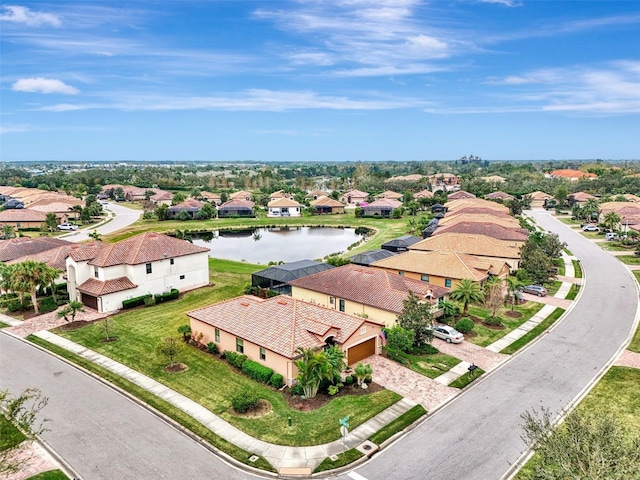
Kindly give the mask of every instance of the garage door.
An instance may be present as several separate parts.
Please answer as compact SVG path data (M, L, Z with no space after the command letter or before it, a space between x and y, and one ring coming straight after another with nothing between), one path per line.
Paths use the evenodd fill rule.
M370 356L375 354L375 349L376 341L375 337L352 347L348 349L348 365L354 365L366 358Z
M93 309L98 310L98 298L84 293L82 293L82 299L81 297L82 302L85 306Z

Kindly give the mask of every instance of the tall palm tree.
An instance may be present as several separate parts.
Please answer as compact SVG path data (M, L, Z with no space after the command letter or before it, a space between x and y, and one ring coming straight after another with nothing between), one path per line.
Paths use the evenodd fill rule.
M582 208L582 213L587 219L587 221L591 221L595 217L596 217L600 210L599 204L598 204L597 200L589 198L585 203Z
M328 363L330 367L330 374L333 385L339 382L342 371L346 369L347 365L345 359L345 353L337 346L333 345L325 350L325 354Z
M621 221L621 217L614 211L610 211L605 214L602 222L605 226L607 228L612 232L616 230Z
M484 300L484 296L478 283L470 279L461 279L458 285L450 292L450 298L463 303L463 315L467 315L469 303L476 302L481 302Z
M298 369L298 373L297 378L300 383L307 398L314 398L317 394L321 381L325 379L331 379L331 369L324 352L317 352L309 348L299 348L295 351L300 355L300 358L294 362Z
M14 287L24 293L30 293L35 313L39 314L37 298L37 288L42 287L49 286L53 280L57 277L57 271L48 266L43 262L39 262L32 260L27 260L16 265L16 269L14 273L14 277L16 281Z
M516 293L522 284L517 278L513 277L509 277L506 279L508 295L512 302L512 306L511 310L513 313L516 300Z

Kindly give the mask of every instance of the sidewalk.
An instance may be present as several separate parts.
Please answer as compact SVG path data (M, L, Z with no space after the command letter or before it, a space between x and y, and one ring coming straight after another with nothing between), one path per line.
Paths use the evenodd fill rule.
M186 413L220 437L244 450L264 458L279 471L294 469L300 473L309 474L326 458L357 447L366 442L368 437L416 405L414 401L404 398L384 411L349 432L346 438L325 444L305 447L295 447L271 444L251 437L225 421L194 401L156 381L107 357L47 331L41 331L34 334L38 337L76 354L113 372L150 392ZM340 426L336 425L336 431Z

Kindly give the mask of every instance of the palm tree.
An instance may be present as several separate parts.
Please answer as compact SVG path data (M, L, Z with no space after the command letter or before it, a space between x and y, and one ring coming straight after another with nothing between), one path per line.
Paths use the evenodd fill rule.
M450 298L463 303L463 315L467 316L469 303L476 302L481 302L485 299L478 283L470 279L461 279L458 285L451 291Z
M333 345L328 348L324 352L330 367L330 374L333 385L339 382L341 373L346 369L347 365L345 359L345 353L337 346Z
M586 217L588 222L591 222L592 217L596 217L600 210L598 203L595 199L589 198L585 203L582 208L582 214Z
M522 284L517 278L513 277L509 277L506 279L508 295L512 302L512 306L511 310L513 313L516 300L516 293L522 285Z
M621 217L614 211L610 211L605 214L602 222L605 226L607 228L612 232L616 230L621 221Z
M5 224L2 227L2 238L5 239L15 238L15 233L13 225Z
M57 271L47 265L43 262L39 262L32 260L27 260L16 265L14 276L16 283L15 285L19 291L26 293L30 293L35 313L39 314L37 298L37 288L42 287L49 286L53 280L57 277Z
M298 373L297 378L303 389L306 398L314 398L317 394L321 381L325 379L331 380L331 369L325 353L323 352L317 352L309 348L299 348L295 351L301 357L294 362L298 369Z

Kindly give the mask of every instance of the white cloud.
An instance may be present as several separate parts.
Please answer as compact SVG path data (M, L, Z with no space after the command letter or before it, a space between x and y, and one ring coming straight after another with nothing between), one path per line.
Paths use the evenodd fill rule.
M18 80L12 85L12 90L16 91L41 93L48 94L54 93L74 95L79 93L78 89L63 82L57 79L51 79L39 77L40 78L27 78Z
M60 26L62 21L55 15L47 13L33 11L28 8L23 6L6 5L2 7L4 13L0 14L0 21L24 24L30 26L38 26L45 25Z
M5 124L1 126L0 127L0 134L15 133L19 133L26 132L30 130L30 127L27 125L13 124Z
M503 5L509 7L518 7L523 5L524 4L520 1L514 0L479 0L481 4L482 3L498 4Z

